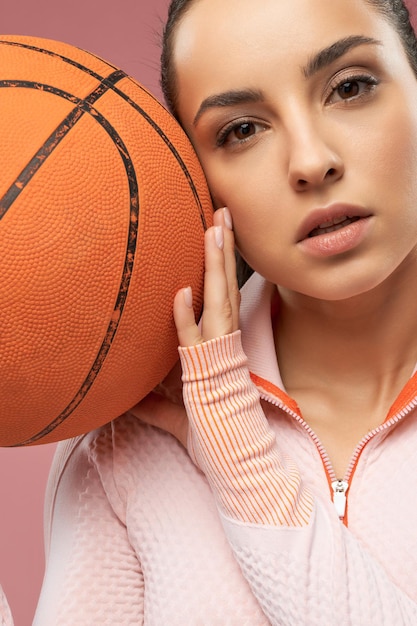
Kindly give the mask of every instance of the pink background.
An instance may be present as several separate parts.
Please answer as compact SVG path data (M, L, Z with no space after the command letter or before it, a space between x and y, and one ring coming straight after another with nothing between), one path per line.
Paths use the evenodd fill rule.
M1 27L3 33L28 34L62 40L91 51L111 61L139 80L159 97L158 79L159 39L162 21L165 17L168 0L88 0L73 0L69 2L56 0L3 0L1 12ZM43 550L42 516L44 487L54 448L54 444L23 449L0 449L0 581L7 595L13 611L16 626L30 626L41 583L44 563ZM417 22L417 0L411 0L409 5L416 14Z

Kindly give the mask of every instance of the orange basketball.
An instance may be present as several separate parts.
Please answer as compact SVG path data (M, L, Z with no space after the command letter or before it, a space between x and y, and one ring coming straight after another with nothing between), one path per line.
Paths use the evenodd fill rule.
M0 35L0 242L0 298L1 316L0 339L0 446L9 446L51 442L84 433L113 419L141 400L167 374L177 359L177 340L172 314L173 297L179 288L192 285L197 316L202 306L204 231L211 224L212 206L203 173L188 139L171 115L140 84L104 60L64 43L29 37Z

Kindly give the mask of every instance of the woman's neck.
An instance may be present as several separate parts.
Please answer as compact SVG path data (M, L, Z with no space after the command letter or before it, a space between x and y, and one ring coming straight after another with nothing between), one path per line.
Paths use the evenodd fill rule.
M417 361L417 263L412 262L402 267L386 281L371 292L343 301L325 302L280 289L281 305L275 331L277 354L283 380L288 389L302 387L308 384L323 385L338 384L373 387L375 392L386 387L398 389L399 381L404 382L411 373Z
M390 408L413 371L417 360L417 267L410 271L401 272L373 291L346 301L334 302L322 302L280 289L281 305L275 328L275 342L282 380L288 393L296 400L304 418L324 445L337 476L344 476L355 446L368 433L384 421Z

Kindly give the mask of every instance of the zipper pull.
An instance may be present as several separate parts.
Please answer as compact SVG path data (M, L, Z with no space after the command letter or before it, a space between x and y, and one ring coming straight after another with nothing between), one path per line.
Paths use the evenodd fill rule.
M340 519L343 519L345 515L347 498L345 493L348 491L349 485L347 481L339 479L332 482L333 494L333 502L335 506L337 512Z

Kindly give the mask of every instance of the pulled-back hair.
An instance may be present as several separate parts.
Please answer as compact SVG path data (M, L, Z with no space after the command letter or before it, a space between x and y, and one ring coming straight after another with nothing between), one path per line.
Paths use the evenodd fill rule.
M175 70L173 66L173 43L175 36L176 30L182 18L190 7L194 0L171 0L168 10L167 20L164 27L162 38L162 47L160 69L160 83L166 104L175 117L177 117L177 92L175 76Z
M385 17L386 20L392 25L399 35L411 66L417 77L417 42L416 33L411 23L409 11L404 0L364 0L367 4L375 8L375 10Z

